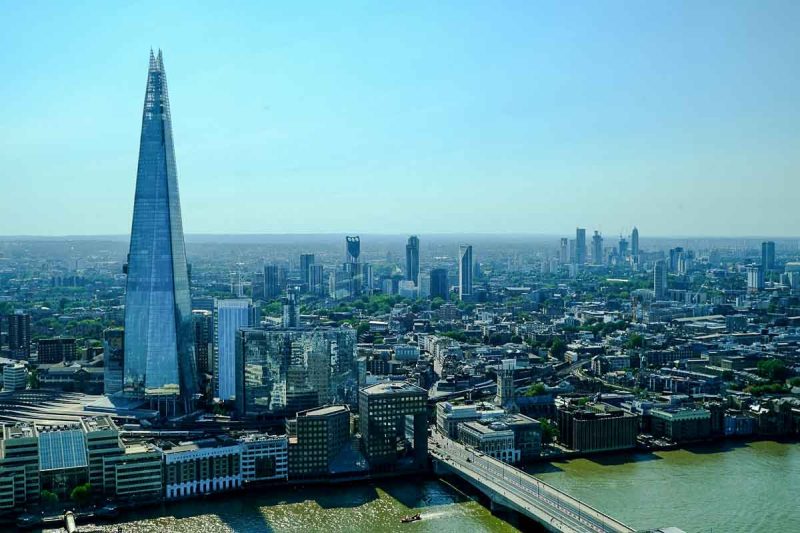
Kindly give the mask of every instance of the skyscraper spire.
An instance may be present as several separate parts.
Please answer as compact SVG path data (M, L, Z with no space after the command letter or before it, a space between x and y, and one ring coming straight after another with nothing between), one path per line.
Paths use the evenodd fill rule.
M189 400L197 391L197 380L188 274L185 251L166 79L161 51L156 58L151 50L147 84L143 113L132 228L128 260L125 305L125 345L123 391L128 394L158 400L160 405L170 405L169 400Z

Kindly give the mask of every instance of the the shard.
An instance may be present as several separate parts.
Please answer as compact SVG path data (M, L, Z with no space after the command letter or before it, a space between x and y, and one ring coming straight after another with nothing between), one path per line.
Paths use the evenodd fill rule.
M197 389L197 379L189 281L183 234L167 85L161 51L155 56L151 52L143 114L131 236L127 267L127 281L125 301L125 343L123 389L125 394L149 399L168 409L187 408Z

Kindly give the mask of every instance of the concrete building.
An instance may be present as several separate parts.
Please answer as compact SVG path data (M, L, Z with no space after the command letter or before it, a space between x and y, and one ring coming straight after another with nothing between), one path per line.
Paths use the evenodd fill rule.
M39 339L37 342L37 363L42 364L65 362L69 362L74 361L77 357L76 343L74 338L63 338L60 337L56 338Z
M311 289L311 268L315 263L315 255L311 253L304 253L300 255L300 272L301 280L305 287L306 291L312 292Z
M776 265L775 262L775 242L771 241L766 241L761 243L761 266L764 272L769 272L775 270Z
M509 411L516 411L515 398L515 391L514 378L516 366L516 359L502 359L500 366L497 370L497 393L495 399L495 403L501 407Z
M39 450L38 434L35 425L30 423L15 423L0 426L0 478L0 509L19 509L25 506L39 501L41 488L40 483Z
M576 228L575 251L574 257L575 259L575 264L582 265L586 263L587 248L586 243L586 232L585 228Z
M304 478L324 477L330 473L332 461L350 440L350 409L344 405L333 405L298 412L293 423L294 436L290 437L289 444L289 475L291 479Z
M193 310L193 320L195 331L195 351L196 355L198 372L202 375L212 372L212 361L214 342L214 313L204 310Z
M18 310L13 313L7 315L8 329L8 347L12 357L18 359L28 359L30 356L31 332L31 315Z
M256 433L243 436L238 439L241 445L241 470L242 480L245 484L253 482L281 480L288 480L288 439L286 435L273 435Z
M662 260L660 260L655 262L653 273L654 271L654 299L657 301L666 299L667 290L668 286L667 281L667 274L666 263Z
M408 238L408 241L406 247L406 280L412 281L417 287L419 284L419 275L420 255L419 238L413 235Z
M755 293L764 290L765 286L764 268L760 265L751 265L746 268L747 282L747 291L750 293Z
M157 445L164 457L164 492L167 500L207 493L220 492L240 487L242 483L241 462L241 446L239 442L228 439L206 439L179 443L164 442Z
M27 377L28 373L25 365L20 363L6 365L3 369L3 391L14 391L25 390L27 385Z
M124 446L123 453L119 454L108 455L103 458L104 474L104 481L103 492L106 497L124 501L135 501L139 500L152 501L161 498L163 491L163 456L161 450L150 444L137 443Z
M359 394L359 423L365 455L371 467L377 469L393 469L408 458L415 467L421 467L427 462L427 391L408 382L401 383L391 382L378 384L362 388Z
M473 290L473 250L471 245L463 244L459 246L459 268L458 273L459 299L466 302L472 298Z
M711 433L711 413L706 409L687 408L667 409L654 408L649 411L651 433L657 437L665 437L677 443L709 439Z
M583 406L569 404L559 407L557 411L557 417L559 433L559 441L567 447L578 451L589 452L594 452L626 449L634 447L639 424L638 417L619 408L603 403L590 403Z
M508 426L501 422L491 422L483 423L476 421L460 423L459 428L459 440L464 444L479 450L496 459L510 464L517 463L521 457L520 451L514 448L514 433Z

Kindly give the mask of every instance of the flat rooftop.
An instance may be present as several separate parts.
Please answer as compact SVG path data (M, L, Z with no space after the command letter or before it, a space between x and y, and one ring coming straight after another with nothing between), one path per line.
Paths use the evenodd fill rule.
M428 396L425 390L408 382L390 382L388 383L380 383L363 388L361 392L367 395L388 395L402 393L416 393Z
M332 405L318 408L311 409L301 412L297 413L297 417L309 416L313 416L317 417L322 416L327 416L339 413L345 412L349 413L349 408L344 405Z

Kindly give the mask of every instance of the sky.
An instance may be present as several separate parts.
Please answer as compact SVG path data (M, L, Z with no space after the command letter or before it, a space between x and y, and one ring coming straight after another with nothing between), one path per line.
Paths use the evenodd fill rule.
M49 2L0 0L0 235L85 235L130 233L142 108L150 47L163 50L169 89L185 233L525 233L573 235L576 225L614 236L637 226L643 235L798 236L800 189L800 1L756 1L410 2Z

